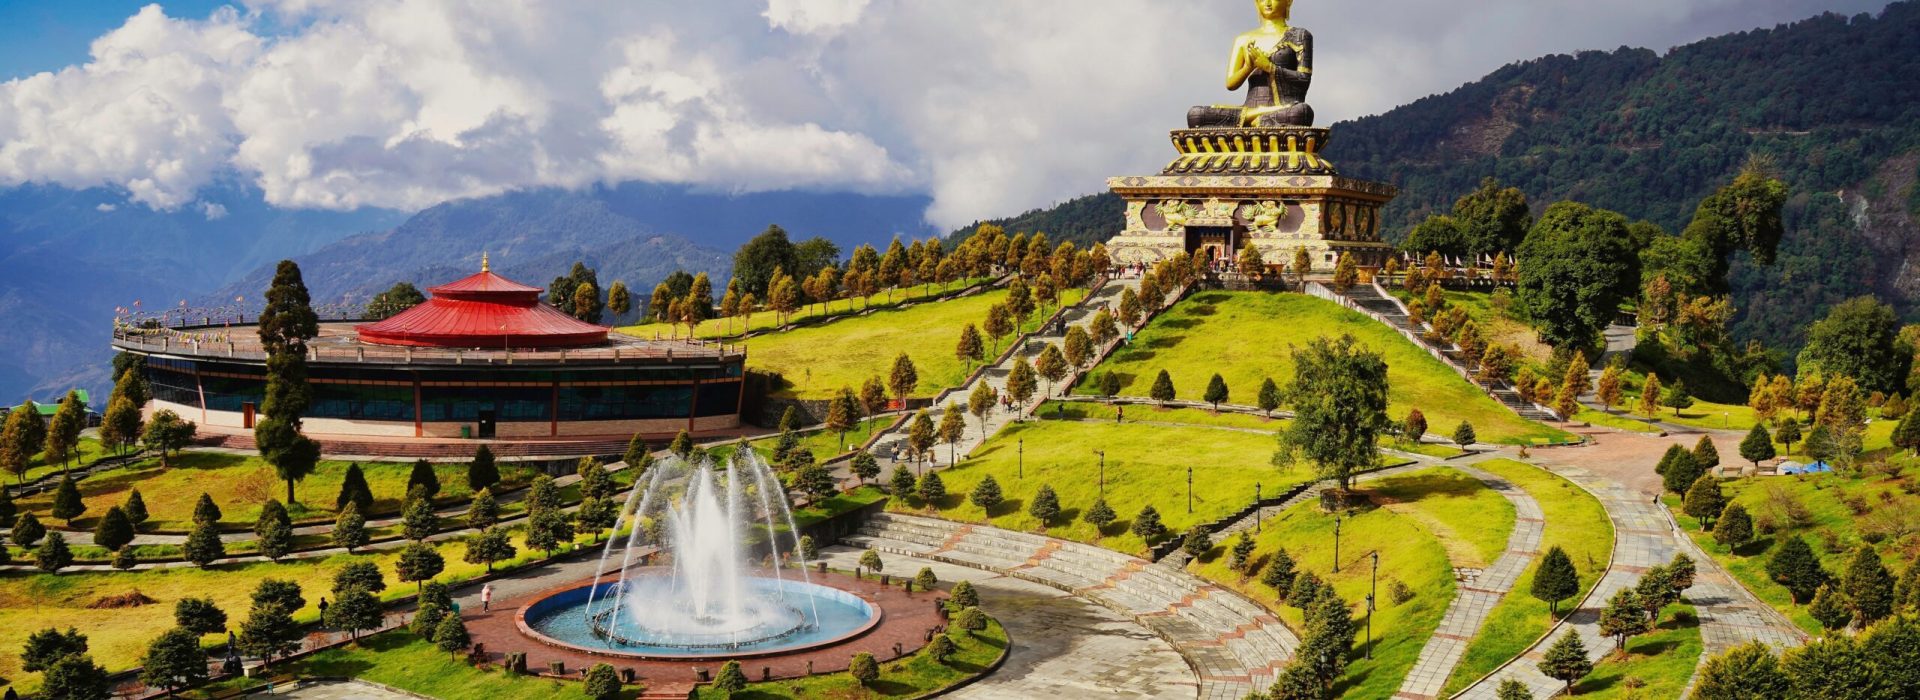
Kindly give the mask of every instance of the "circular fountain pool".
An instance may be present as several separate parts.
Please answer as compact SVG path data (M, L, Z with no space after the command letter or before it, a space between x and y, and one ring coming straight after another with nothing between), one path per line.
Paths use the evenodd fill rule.
M739 606L698 604L683 590L675 591L672 577L663 573L626 576L623 582L606 582L563 590L523 608L519 614L520 631L544 642L595 654L647 659L738 658L787 653L838 642L865 633L880 622L881 611L856 595L837 589L796 580L779 580L765 576L746 576L738 580L746 590Z

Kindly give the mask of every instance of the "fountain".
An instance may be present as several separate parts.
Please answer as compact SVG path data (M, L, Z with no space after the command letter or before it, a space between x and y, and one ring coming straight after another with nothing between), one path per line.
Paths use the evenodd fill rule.
M789 652L837 642L868 630L880 620L878 610L854 594L814 583L804 567L789 572L780 565L784 555L797 551L797 529L781 483L766 462L743 443L721 468L704 456L693 462L673 457L662 459L650 470L645 486L631 490L614 531L630 526L627 536L610 538L602 550L594 582L552 595L522 609L523 630L550 642L595 653L657 659L750 656ZM668 556L666 566L635 566L649 546ZM775 565L757 569L749 564L749 551L761 551ZM757 528L764 528L764 540L752 541Z

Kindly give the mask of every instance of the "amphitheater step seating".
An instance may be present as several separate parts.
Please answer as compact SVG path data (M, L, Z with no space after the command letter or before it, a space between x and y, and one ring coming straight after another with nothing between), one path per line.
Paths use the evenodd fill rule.
M1180 569L1159 565L1091 545L1050 539L1039 535L893 513L883 513L872 516L846 544L994 571L1079 594L1099 604L1130 615L1174 646L1201 674L1203 697L1235 697L1272 683L1275 669L1289 659L1299 640L1262 605Z

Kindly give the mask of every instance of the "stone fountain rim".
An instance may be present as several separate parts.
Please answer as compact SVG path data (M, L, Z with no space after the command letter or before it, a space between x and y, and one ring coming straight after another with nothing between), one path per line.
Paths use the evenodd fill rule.
M809 584L837 590L857 597L866 602L872 614L864 624L842 635L801 645L762 650L730 650L725 653L690 653L678 654L651 652L631 652L612 649L582 646L554 638L535 630L527 621L527 612L546 600L575 591L618 583L617 577L611 580L604 576L599 579L560 586L540 592L515 612L514 624L520 634L539 643L592 656L650 661L715 661L727 659L747 659L786 656L843 643L866 635L879 627L885 617L885 609L868 594L818 582ZM771 570L755 569L754 577L771 578L760 574ZM663 567L635 567L639 570Z

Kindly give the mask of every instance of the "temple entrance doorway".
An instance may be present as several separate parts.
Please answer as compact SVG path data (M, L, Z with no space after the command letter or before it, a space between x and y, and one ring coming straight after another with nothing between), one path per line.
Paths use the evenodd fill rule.
M1188 226L1186 230L1186 252L1205 261L1210 265L1222 260L1232 260L1239 246L1240 237L1233 227Z
M478 412L477 425L477 437L481 439L490 439L496 437L496 413L492 410L483 410Z

